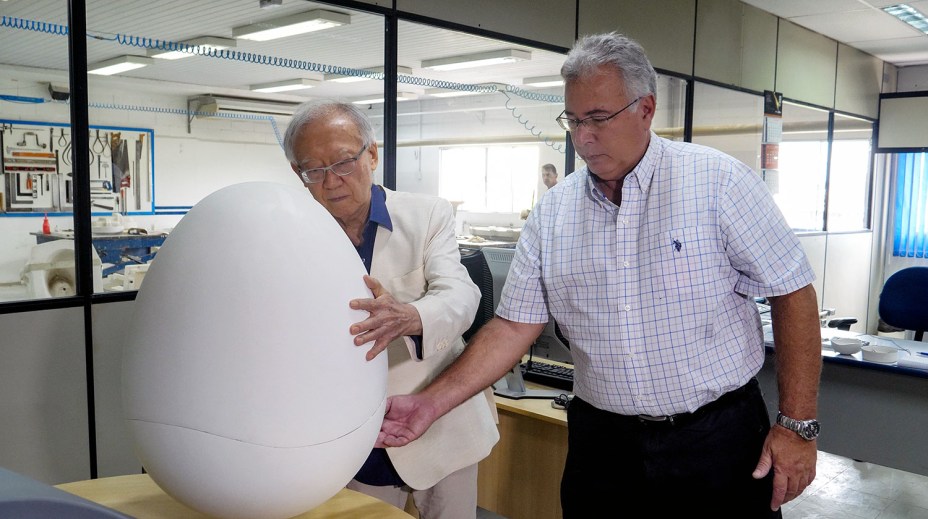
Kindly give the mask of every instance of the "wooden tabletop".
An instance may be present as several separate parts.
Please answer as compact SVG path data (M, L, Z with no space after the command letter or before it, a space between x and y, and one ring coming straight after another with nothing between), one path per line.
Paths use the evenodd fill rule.
M566 426L567 424L566 411L553 408L551 404L552 399L513 399L495 395L495 401L498 410L503 410L528 417L537 419L557 425ZM529 382L525 382L526 388L531 389L552 389L545 386ZM571 393L564 390L565 394Z
M175 500L158 487L147 474L137 474L96 479L60 484L55 487L139 519L206 519L209 517L193 510ZM338 494L309 512L296 516L300 519L364 519L374 517L382 519L410 519L410 515L395 507L377 499L349 489L342 489Z

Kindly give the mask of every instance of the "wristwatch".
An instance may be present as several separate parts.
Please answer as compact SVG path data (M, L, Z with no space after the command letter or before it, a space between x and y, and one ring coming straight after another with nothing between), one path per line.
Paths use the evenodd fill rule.
M802 438L809 441L816 439L820 432L820 426L818 421L814 419L806 420L800 420L788 417L779 411L776 420L776 424L779 425L796 433Z

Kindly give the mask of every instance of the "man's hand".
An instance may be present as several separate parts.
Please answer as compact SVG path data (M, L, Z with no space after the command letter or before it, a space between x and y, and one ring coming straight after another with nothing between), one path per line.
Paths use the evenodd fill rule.
M808 441L801 438L795 433L775 424L769 432L764 444L760 459L753 473L755 479L764 478L772 468L774 472L771 510L778 510L781 505L797 498L813 480L816 472L817 445L815 441Z
M420 437L438 417L426 396L419 394L415 395L396 395L387 399L385 416L375 446L379 448L390 447L401 447Z
M414 305L399 303L376 279L365 274L364 279L365 283L374 295L374 299L355 299L350 301L350 308L369 311L369 318L350 326L350 333L356 336L354 342L358 347L374 340L374 344L366 356L367 360L372 360L387 347L389 343L398 337L412 335L418 335L422 333L421 319Z

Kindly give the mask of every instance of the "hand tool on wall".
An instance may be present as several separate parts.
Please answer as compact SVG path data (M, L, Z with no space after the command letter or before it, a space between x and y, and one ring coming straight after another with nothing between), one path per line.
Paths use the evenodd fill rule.
M66 139L64 150L62 153L62 160L64 164L69 166L73 164L72 148L70 139ZM60 138L59 139L59 145L61 145ZM62 136L64 136L64 132L62 132Z
M22 141L16 143L18 147L27 147L28 143L27 137L32 136L35 141L34 149L44 149L48 146L44 143L39 142L38 134L36 132L28 131L23 133L22 137Z
M54 127L50 127L49 130L49 152L51 152L55 150L53 148L54 144Z
M106 148L105 144L100 138L100 130L96 128L95 133L95 139L91 146L91 150L98 155L102 153Z
M48 166L52 166L56 164L55 158L40 158L4 157L3 161L5 165L14 165L18 164L29 165Z
M55 170L50 166L46 166L31 164L29 165L4 165L3 169L6 172L46 172L51 173Z
M36 152L22 151L8 150L8 153L13 157L25 157L42 158L46 158L50 159L54 158L54 154L47 152Z
M140 180L141 176L140 171L140 166L142 154L144 134L139 134L139 138L136 142L135 168L134 170L135 176L133 190L135 201L135 206L136 210L141 210L141 204Z

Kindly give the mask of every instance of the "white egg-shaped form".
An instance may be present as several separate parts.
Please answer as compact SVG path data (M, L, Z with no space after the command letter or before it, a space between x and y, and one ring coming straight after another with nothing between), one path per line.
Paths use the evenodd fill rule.
M286 518L308 511L335 495L357 473L373 447L382 421L386 393L387 355L366 361L367 347L355 347L348 326L367 318L367 312L349 309L350 299L372 297L362 278L366 272L354 247L332 217L303 189L267 182L249 182L222 188L195 205L181 220L158 251L136 299L123 357L123 411L140 461L155 482L172 497L198 511L220 518Z

